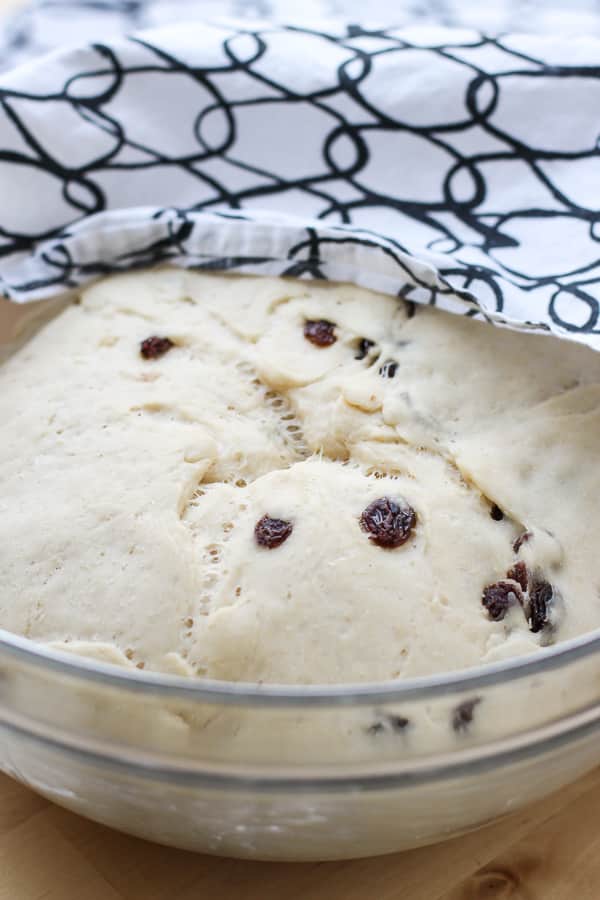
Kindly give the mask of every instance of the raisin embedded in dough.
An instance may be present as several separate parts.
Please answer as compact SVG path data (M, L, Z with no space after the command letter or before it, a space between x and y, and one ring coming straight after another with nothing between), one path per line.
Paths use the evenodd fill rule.
M454 731L458 733L466 731L472 722L474 717L474 709L481 701L481 697L477 697L465 701L459 704L454 710L452 716L452 726Z
M522 603L522 594L520 589L515 582L516 579L512 581L500 581L493 584L487 585L484 589L482 597L482 604L488 613L489 617L494 621L502 621L505 617L509 609L518 602Z
M140 343L140 352L143 358L148 360L158 358L166 354L174 345L169 337L151 336Z
M396 548L404 544L409 538L416 524L417 518L415 511L408 505L400 505L389 497L382 497L369 504L362 513L360 519L361 528L369 534L369 541L383 548Z
M384 731L385 731L385 727L384 722L378 721L370 725L367 729L367 733L371 735L376 735Z
M410 720L404 716L398 715L388 715L387 719L393 731L398 733L404 731L404 729L408 727L410 723Z
M526 564L521 561L519 561L507 571L506 576L509 579L518 583L523 591L526 592L528 588L529 580L529 575Z
M529 606L528 619L530 630L534 633L541 632L549 623L549 616L550 608L554 598L554 590L551 584L545 580L541 579L534 581L529 590Z
M361 338L358 343L357 353L354 358L357 360L361 360L365 358L369 353L371 349L375 346L375 342L366 338Z
M393 360L388 360L379 368L379 373L382 377L392 379L395 375L398 367L398 363Z
M317 347L326 347L330 346L336 342L337 338L335 334L335 324L327 320L309 320L305 322L304 329L304 335L307 340Z
M410 720L404 716L392 714L384 714L381 718L377 720L367 728L367 734L376 735L385 731L390 731L397 734L403 733L410 724Z
M264 515L257 523L255 527L255 536L256 540L259 545L268 549L273 549L278 547L286 541L293 531L293 524L288 521Z
M517 537L513 543L513 549L515 553L519 552L523 544L529 541L532 537L532 533L526 530Z

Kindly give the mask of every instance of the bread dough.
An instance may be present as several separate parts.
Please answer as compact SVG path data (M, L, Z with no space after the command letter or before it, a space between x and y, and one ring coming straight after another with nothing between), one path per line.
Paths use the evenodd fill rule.
M421 306L414 310L402 301L353 286L164 269L116 276L97 282L0 368L0 416L4 424L0 458L0 627L48 645L127 667L237 681L311 684L380 681L454 670L532 652L600 625L600 569L594 539L600 478L597 457L600 435L600 357L590 350L550 337L518 334ZM362 511L382 497L415 511L416 524L400 547L381 547L361 525ZM506 614L494 620L481 601L486 587L505 581L514 569ZM259 545L254 528L264 515L291 524L290 534L275 548ZM334 341L320 347L305 336L306 322L332 322ZM139 346L151 336L168 337L174 346L155 358L144 359ZM517 561L528 569L530 593L521 593L513 575ZM543 605L540 630L533 630L536 603Z

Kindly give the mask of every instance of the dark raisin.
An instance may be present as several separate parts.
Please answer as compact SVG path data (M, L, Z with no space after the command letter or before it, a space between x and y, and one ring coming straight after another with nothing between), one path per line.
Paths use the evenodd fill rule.
M379 373L382 377L387 378L393 378L395 375L398 367L398 363L392 360L387 360L379 369Z
M413 301L405 300L405 304L407 317L409 319L413 318L416 312L416 305Z
M533 633L537 633L549 624L549 610L554 597L554 590L551 584L544 580L535 580L532 585L529 592L529 601L528 620L530 629Z
M395 715L388 715L387 718L393 731L398 732L402 732L410 723L409 719L403 716Z
M369 540L373 543L384 548L396 548L404 544L409 538L417 520L416 512L408 505L401 506L387 496L374 501L365 508L360 517L360 527L370 535Z
M289 537L293 529L293 524L288 521L270 517L266 514L257 523L255 527L255 538L258 544L266 548L271 549L278 547Z
M452 716L452 727L455 732L465 732L473 720L475 707L481 702L481 698L477 697L469 700L464 701L457 706L453 711Z
M304 335L306 339L316 346L321 347L326 347L330 346L336 342L337 338L334 332L335 326L332 322L325 320L307 320L304 326Z
M507 571L506 576L507 578L517 582L519 584L523 591L527 591L529 580L529 574L526 566L524 562L520 561Z
M516 554L520 551L522 545L530 540L532 536L532 532L528 531L524 531L517 537L513 543L513 549Z
M167 337L151 336L140 343L140 353L144 359L154 359L162 356L168 352L175 344Z
M517 601L522 603L522 596L520 588L513 581L500 581L493 584L487 585L484 589L482 596L482 604L488 613L489 617L494 621L500 621L504 619L510 607L514 605Z
M502 521L504 518L504 514L501 508L497 504L493 503L490 510L490 515L493 520L498 521Z
M396 733L401 733L409 726L410 722L406 717L398 715L386 714L367 728L367 734L376 735L384 731L390 730Z
M378 721L370 725L367 729L367 733L373 735L377 735L385 730L385 726L383 722Z
M365 358L368 354L372 347L375 346L375 342L370 340L366 338L360 338L357 349L358 351L354 358L357 360L361 360Z

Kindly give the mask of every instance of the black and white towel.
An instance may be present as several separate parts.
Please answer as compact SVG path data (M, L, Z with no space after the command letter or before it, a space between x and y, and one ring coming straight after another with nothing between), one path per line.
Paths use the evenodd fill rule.
M551 331L600 349L600 14L596 3L572 5L568 20L552 2L515 4L404 3L370 2L370 22L361 22L363 3L306 0L303 15L284 15L286 3L274 0L217 5L239 17L163 25L125 37L114 30L154 24L193 5L179 0L98 0L86 3L44 0L18 17L5 33L6 59L21 60L61 39L76 39L80 44L4 71L0 78L0 290L17 302L44 297L105 272L166 261L192 266L352 281L407 298L517 327ZM519 14L540 33L498 32L498 28L519 26ZM486 28L485 14L490 21L487 35L466 25L467 20ZM59 27L70 15L78 33Z

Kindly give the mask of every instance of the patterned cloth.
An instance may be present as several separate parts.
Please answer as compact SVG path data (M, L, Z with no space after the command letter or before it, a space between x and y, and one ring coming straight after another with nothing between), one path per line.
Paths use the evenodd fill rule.
M564 35L575 34L600 35L600 0L367 0L270 0L36 0L15 16L0 42L0 67L9 68L27 59L69 43L80 43L86 40L107 40L117 33L155 27L187 20L232 17L238 19L266 19L285 23L312 22L325 18L365 23L367 17L369 25L437 24L452 27L467 27L491 34L506 32L549 32Z
M600 41L591 37L511 36L485 37L471 30L420 24L379 27L336 21L288 26L250 20L248 5L232 4L247 18L241 23L165 27L130 39L101 40L101 25L146 24L165 15L165 2L96 2L83 5L95 25L95 47L69 51L5 74L0 81L0 287L15 300L35 299L105 271L167 260L187 265L349 280L421 302L522 327L553 331L600 349L599 159ZM46 0L21 17L22 53L49 11L67 13L71 3ZM404 4L404 17L455 16L458 2ZM253 5L254 14L283 16L287 4L264 1ZM501 24L515 16L514 2L493 7ZM529 6L547 20L552 10L547 1ZM186 3L172 3L167 14L181 16ZM369 3L372 19L390 5ZM325 9L331 16L341 5L329 0ZM591 3L586 11L597 24Z

